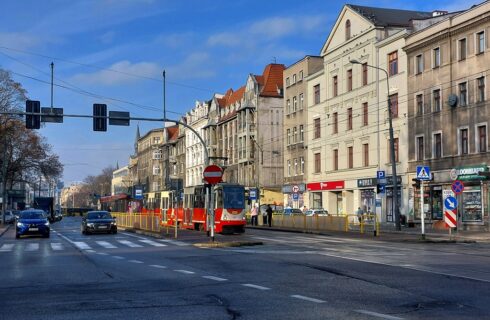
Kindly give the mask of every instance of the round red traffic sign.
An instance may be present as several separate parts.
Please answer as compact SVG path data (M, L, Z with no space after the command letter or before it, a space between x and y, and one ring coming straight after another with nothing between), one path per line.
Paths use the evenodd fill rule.
M222 178L223 172L222 168L216 165L210 165L205 168L203 173L203 177L206 182L210 184L216 184L222 181Z
M295 185L292 187L293 194L294 193L298 193L300 189L299 190L299 186Z
M460 194L464 189L464 185L462 181L457 180L455 181L454 181L451 187L452 191L456 194Z

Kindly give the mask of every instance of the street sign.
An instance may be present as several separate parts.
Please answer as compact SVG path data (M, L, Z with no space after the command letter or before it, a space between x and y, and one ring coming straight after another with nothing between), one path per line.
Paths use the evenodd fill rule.
M109 111L109 125L129 126L130 124L130 112L113 111Z
M63 123L63 108L58 108L42 107L41 110L42 115L41 116L41 122L62 123Z
M257 198L257 190L255 189L250 189L249 192L249 199L252 200L256 200Z
M385 194L386 189L384 188L386 188L384 184L378 184L377 187L377 193L380 194Z
M223 173L222 168L216 165L210 165L205 168L203 173L203 177L206 182L210 184L216 184L222 181L222 177Z
M454 181L451 187L452 191L456 194L458 194L462 193L464 189L464 185L462 181L457 180L455 181Z
M453 210L456 209L458 203L457 202L456 198L452 197L447 197L444 201L445 208L449 210Z
M425 181L431 180L431 174L429 166L417 166L416 169L416 178L419 180L427 180Z
M292 187L292 192L294 193L298 193L300 189L299 190L299 186L295 185Z
M456 228L457 224L456 215L455 211L451 210L445 210L444 218L446 225L450 228Z
M385 179L386 177L385 171L377 171L377 179Z
M293 197L293 201L298 201L299 199L299 193L293 193L292 195Z

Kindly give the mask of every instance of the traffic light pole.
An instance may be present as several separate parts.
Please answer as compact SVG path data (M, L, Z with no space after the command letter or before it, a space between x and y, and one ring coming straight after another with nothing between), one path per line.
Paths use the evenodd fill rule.
M421 236L424 241L425 239L425 222L424 203L424 184L423 180L420 180L420 197L421 221Z

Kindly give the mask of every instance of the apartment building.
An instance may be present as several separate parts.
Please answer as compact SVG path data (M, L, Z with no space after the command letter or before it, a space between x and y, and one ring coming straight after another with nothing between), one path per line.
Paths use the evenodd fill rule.
M325 69L308 77L308 128L308 148L307 187L311 207L324 207L332 214L353 214L359 206L365 212L376 212L380 221L394 222L393 183L395 178L398 186L398 201L402 214L408 209L408 181L405 175L408 165L407 104L403 98L406 94L406 62L402 54L406 34L411 27L411 19L432 17L432 13L351 5L345 5L341 11L334 26L321 51ZM389 130L388 98L392 107L397 178L392 177ZM386 171L387 180L386 193L376 194L376 171Z
M284 197L284 205L294 208L299 208L305 205L309 207L308 198L305 193L306 189L305 176L306 178L306 163L308 162L305 136L308 130L307 122L308 100L306 79L311 75L323 69L323 58L316 56L307 56L293 64L284 70L283 81L284 85L283 114L283 129L284 177L284 183L282 190Z
M111 182L111 195L122 194L120 193L129 194L131 183L128 166L124 166L113 171L113 176Z
M408 82L409 164L410 180L416 176L416 166L423 165L429 166L434 179L425 185L423 192L423 204L426 220L443 220L444 194L451 194L451 185L456 180L464 181L464 191L458 197L458 227L465 229L483 229L488 226L489 184L487 177L478 173L488 171L488 129L490 118L489 90L486 86L490 61L487 32L490 28L490 2L484 2L465 11L441 16L428 20L413 21L416 31L406 38L405 50L408 61ZM410 218L416 221L421 219L420 188L416 185L410 185Z
M203 185L203 173L205 166L205 158L204 149L205 147L195 133L190 130L186 130L185 138L186 140L186 181L185 186L187 187L199 185ZM208 123L208 115L209 103L202 101L196 101L194 108L186 113L187 124L190 126L204 138L204 128Z

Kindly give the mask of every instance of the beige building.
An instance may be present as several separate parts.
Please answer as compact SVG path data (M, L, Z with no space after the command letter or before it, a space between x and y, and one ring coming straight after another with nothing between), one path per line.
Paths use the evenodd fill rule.
M433 13L346 5L340 13L336 22L321 51L325 69L308 77L308 149L307 186L310 207L324 207L331 213L354 214L359 207L365 212L376 212L381 221L394 222L394 216L388 114L388 95L392 105L395 152L400 210L402 214L408 209L408 181L406 176L408 155L406 90L406 62L401 50L412 19L431 17ZM377 193L377 171L384 171L387 177L385 193ZM389 89L386 81L384 70L388 73Z
M111 185L111 195L121 194L122 193L129 194L129 191L132 184L131 178L130 178L128 166L125 166L120 168L113 171L113 175Z
M490 118L490 106L487 102L489 91L486 85L490 60L487 34L490 30L490 2L485 2L463 12L439 16L433 19L413 21L417 30L406 39L405 51L408 61L408 82L409 164L410 180L416 176L416 166L428 166L433 175L433 180L426 184L423 194L426 219L435 221L443 218L444 194L451 194L451 186L456 179L464 182L464 190L458 197L459 228L467 229L472 228L483 229L488 227L488 208L489 190L487 177L478 174L482 171L488 172L488 129ZM421 217L420 188L411 184L410 211L410 219L420 221Z
M308 198L305 193L306 189L306 185L305 181L308 158L307 147L305 136L307 133L307 108L308 104L307 85L307 77L323 69L323 58L315 56L306 56L284 70L283 81L284 85L283 126L284 180L284 184L282 189L284 196L284 205L294 208L299 208L304 205L308 206Z
M186 178L185 187L195 186L203 184L203 171L205 167L205 161L204 146L195 133L190 130L186 130L185 138L186 140ZM204 127L208 122L208 114L209 106L208 102L200 101L196 101L194 108L187 112L186 115L187 124L190 126L204 138Z

